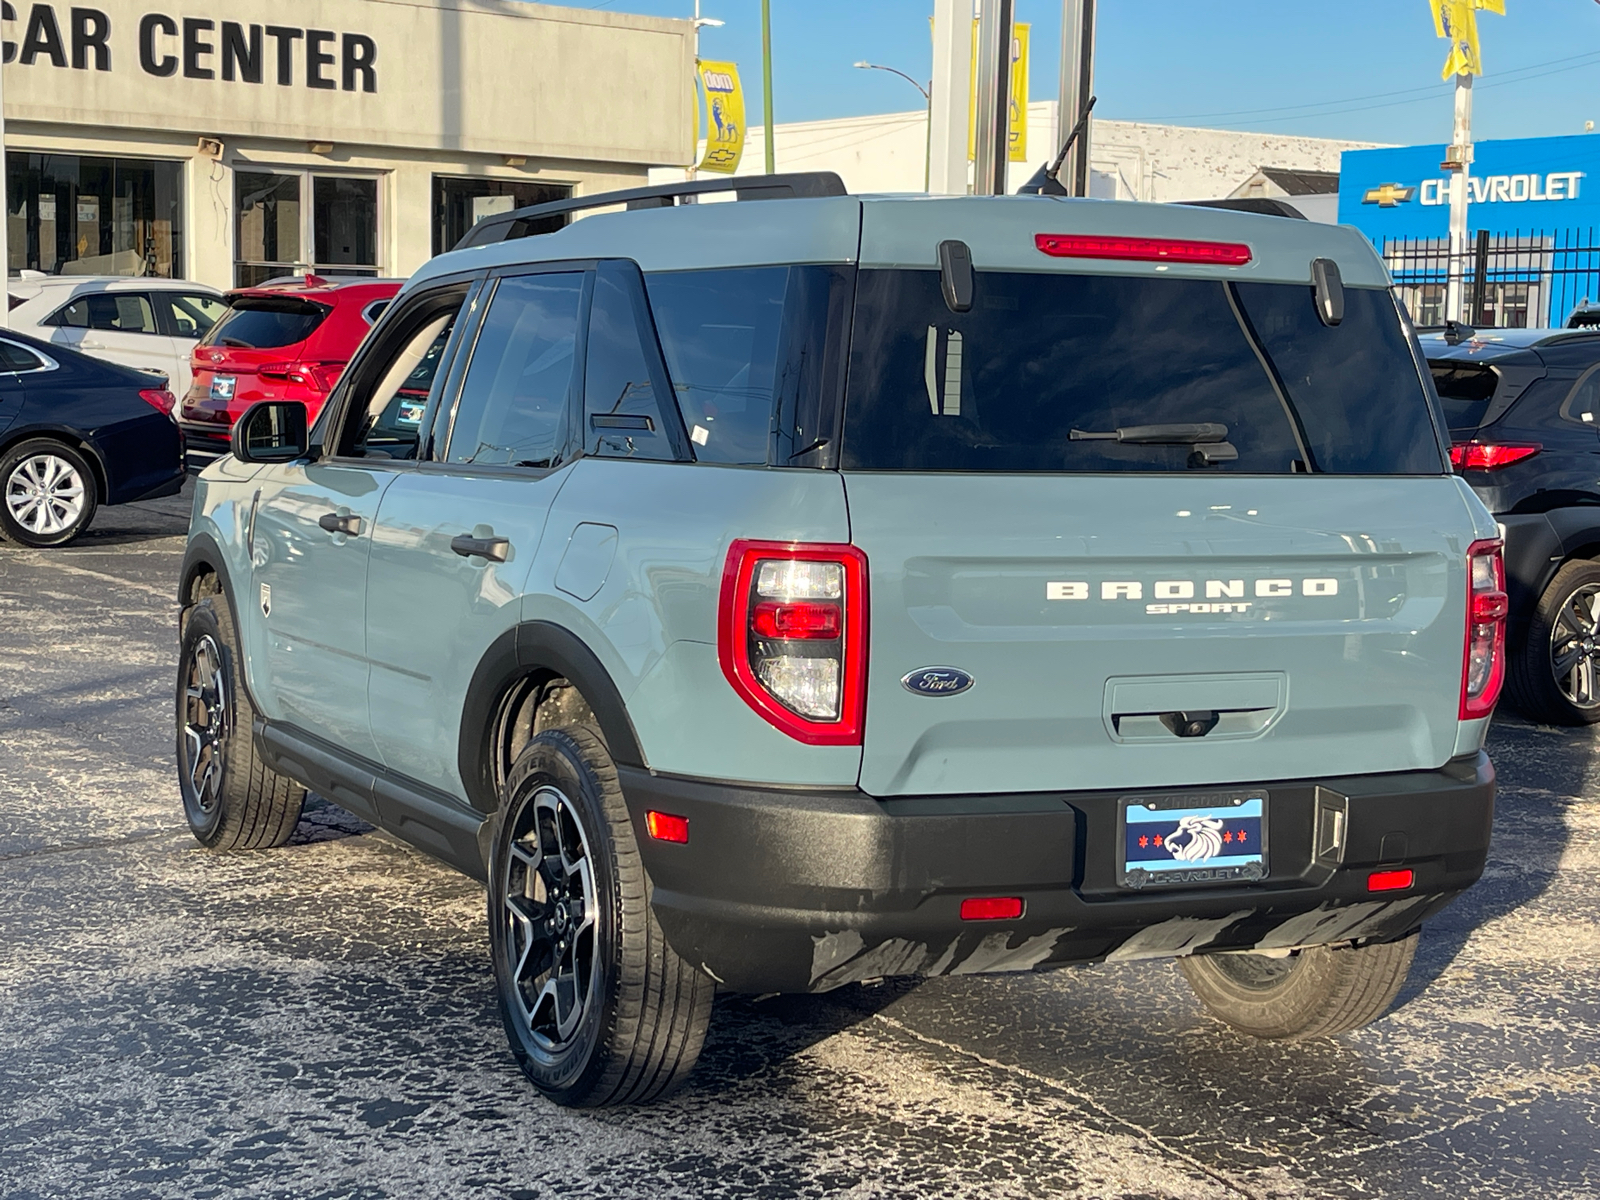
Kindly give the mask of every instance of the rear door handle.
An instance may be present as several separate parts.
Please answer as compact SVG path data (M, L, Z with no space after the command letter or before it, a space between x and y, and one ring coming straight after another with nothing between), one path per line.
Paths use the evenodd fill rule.
M462 533L451 540L451 549L457 554L463 557L479 557L492 562L502 563L507 561L510 547L509 539L501 537L478 538Z
M318 518L318 526L329 533L341 533L354 536L359 535L361 524L361 517L351 514L327 513Z

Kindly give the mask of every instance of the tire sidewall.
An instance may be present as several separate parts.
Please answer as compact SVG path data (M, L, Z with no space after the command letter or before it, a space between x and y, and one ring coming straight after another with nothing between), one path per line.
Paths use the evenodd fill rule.
M95 474L85 455L64 443L50 439L33 439L17 444L0 457L0 530L8 540L32 548L53 548L67 544L79 536L91 522L99 504L98 486ZM11 476L22 461L42 454L56 457L70 464L83 480L85 497L82 512L74 523L58 533L42 537L24 528L13 518L5 498Z
M1563 564L1539 599L1525 633L1517 664L1521 678L1515 682L1522 685L1513 689L1516 706L1533 719L1568 726L1578 726L1600 723L1600 706L1585 708L1576 705L1565 695L1554 676L1551 652L1551 637L1557 616L1567 599L1582 587L1600 583L1600 563L1581 560Z
M559 1103L580 1102L607 1067L604 1051L614 1018L621 965L621 901L614 843L603 799L603 787L575 740L558 728L537 734L523 751L509 777L494 828L489 869L488 910L491 952L498 1004L514 1057L526 1076L545 1094ZM544 786L554 786L572 802L587 841L597 900L601 908L599 935L595 944L600 975L577 1032L566 1045L553 1051L539 1044L522 1024L513 995L512 964L509 960L507 919L503 899L509 867L508 849L518 816Z
M231 625L217 609L218 597L210 596L200 600L190 612L184 625L180 648L176 698L176 750L180 788L185 816L195 837L205 845L213 845L221 835L230 797L230 776L237 768L236 742L240 736L241 703L234 647L230 635ZM223 750L223 774L214 808L208 815L201 807L191 778L186 737L188 673L195 647L205 636L210 636L219 648L225 685L228 728Z

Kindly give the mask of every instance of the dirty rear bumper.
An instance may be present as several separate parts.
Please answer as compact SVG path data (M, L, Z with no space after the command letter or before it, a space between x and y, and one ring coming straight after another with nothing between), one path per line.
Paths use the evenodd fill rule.
M816 992L879 976L1025 970L1077 962L1158 957L1249 947L1280 948L1353 940L1389 941L1415 928L1479 878L1486 860L1493 812L1494 769L1481 752L1432 771L1281 782L1269 786L1268 875L1257 883L1136 892L1115 885L1119 800L1127 791L875 799L857 791L775 790L664 776L624 767L620 779L653 887L653 907L670 943L680 955L732 989L753 992ZM1024 898L1025 914L1015 921L961 921L962 898L999 895ZM1344 809L1348 824L1342 851L1317 857L1319 811ZM651 840L644 819L650 809L688 818L688 844ZM1405 891L1371 895L1367 876L1379 866L1414 869L1416 885Z

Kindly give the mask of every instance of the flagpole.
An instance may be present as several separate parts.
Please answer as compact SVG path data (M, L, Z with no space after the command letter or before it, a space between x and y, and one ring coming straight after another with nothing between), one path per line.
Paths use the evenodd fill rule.
M1450 172L1449 255L1445 310L1446 319L1472 325L1481 315L1467 313L1465 280L1469 216L1468 212L1470 167L1473 160L1471 129L1473 74L1463 72L1455 76L1453 136L1442 168Z

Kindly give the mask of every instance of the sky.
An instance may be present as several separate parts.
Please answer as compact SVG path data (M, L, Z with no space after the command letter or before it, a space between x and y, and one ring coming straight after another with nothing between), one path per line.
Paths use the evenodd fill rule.
M1452 85L1439 79L1448 44L1435 38L1427 0L1100 0L1096 69L1097 117L1405 144L1449 141ZM926 82L930 72L932 0L771 0L774 109L777 123L910 110L923 102L910 83L885 72L853 69L859 59L896 67ZM1582 133L1585 121L1600 123L1600 3L1595 0L1504 0L1508 15L1478 14L1485 74L1475 84L1474 140ZM738 62L749 94L749 125L760 123L760 0L702 0L702 15L727 22L702 32L701 56ZM1031 100L1056 98L1062 5L1051 0L1015 0L1017 19L1032 24ZM571 6L675 16L692 16L693 0L577 0Z

